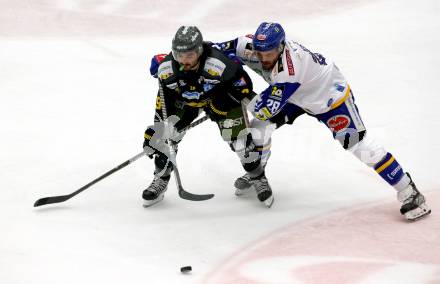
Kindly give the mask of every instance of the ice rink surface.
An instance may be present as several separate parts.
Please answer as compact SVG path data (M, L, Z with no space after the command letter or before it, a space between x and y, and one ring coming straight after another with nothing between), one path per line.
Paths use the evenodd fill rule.
M22 1L0 1L0 186L1 190L0 225L0 282L6 284L31 283L392 283L440 283L440 184L439 177L440 129L438 80L440 61L440 2L436 0L314 1L287 1L278 3L266 1L78 1ZM153 162L146 157L66 202L39 208L32 207L37 198L67 194L141 151L144 130L153 120L157 83L148 72L151 55L169 51L172 37L181 24L199 25L206 40L221 41L254 32L261 21L279 21L289 37L334 60L348 80L369 133L384 145L411 174L433 210L430 217L410 224L400 216L396 193L371 170L341 148L326 128L311 117L304 116L275 132L267 172L276 200L271 209L264 208L254 196L239 198L234 196L233 181L243 173L237 157L222 140L214 123L206 122L188 133L179 148L178 163L184 186L190 192L216 194L211 201L193 202L180 199L173 181L162 202L147 209L142 207L141 194L152 178ZM250 70L257 93L267 85ZM180 274L180 266L192 265L192 274Z

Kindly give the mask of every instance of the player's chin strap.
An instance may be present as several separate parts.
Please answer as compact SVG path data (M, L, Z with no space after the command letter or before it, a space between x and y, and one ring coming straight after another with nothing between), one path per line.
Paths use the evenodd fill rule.
M201 195L195 194L185 191L182 185L176 161L176 145L171 139L167 139L167 145L169 145L169 158L165 167L165 170L168 166L169 162L172 162L173 170L177 185L178 189L179 196L183 199L194 201L201 201L210 199L214 197L214 194L203 194ZM167 120L167 113L165 101L162 84L159 79L159 94L162 108L162 113L164 122L166 128L168 123Z

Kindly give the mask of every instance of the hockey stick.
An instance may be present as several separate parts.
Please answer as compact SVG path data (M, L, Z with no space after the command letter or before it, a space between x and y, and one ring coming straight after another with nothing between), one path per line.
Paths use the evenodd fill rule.
M179 196L183 199L194 201L202 201L210 199L214 197L214 194L195 194L185 191L182 184L176 161L176 144L170 139L166 139L170 149L170 156L168 160L167 167L170 159L173 165L173 170L176 181L178 188L178 192ZM162 85L159 80L159 94L162 107L162 113L164 122L167 123L167 117L168 119L167 113Z
M116 172L134 162L145 155L144 151L140 152L133 157L114 168L95 179L89 183L85 185L76 191L71 193L72 194L58 196L46 197L39 199L34 203L34 207L37 207L43 205L63 202L71 198L85 190L96 183ZM181 130L180 133L182 133L200 124L205 121L210 117L205 116L200 118Z

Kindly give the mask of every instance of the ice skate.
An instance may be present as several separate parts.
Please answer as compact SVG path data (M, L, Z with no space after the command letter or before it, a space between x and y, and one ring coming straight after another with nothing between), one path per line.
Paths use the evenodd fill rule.
M144 199L144 203L143 205L144 207L148 207L153 205L163 200L165 191L167 190L167 186L170 178L163 178L157 177L155 176L152 182L148 188L143 191L142 198Z
M405 216L407 220L411 221L415 221L431 213L431 209L429 207L425 202L424 196L419 192L411 178L409 174L406 173L410 179L410 184L404 189L398 192L398 200L403 203L400 209L401 214Z
M235 184L234 182L235 189L236 187L235 195L238 196L246 195L252 192L253 192L253 186L250 182L250 176L247 172L246 174L236 179Z
M256 178L250 179L250 182L255 190L257 194L258 199L263 203L269 208L271 207L274 201L272 191L267 179L264 174Z

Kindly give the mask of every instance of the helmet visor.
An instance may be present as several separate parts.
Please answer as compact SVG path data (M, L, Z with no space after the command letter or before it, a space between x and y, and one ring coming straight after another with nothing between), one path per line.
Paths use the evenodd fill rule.
M174 51L172 52L174 59L180 63L196 61L198 60L199 54L196 50L191 50L193 51L184 51L182 52L178 51Z

